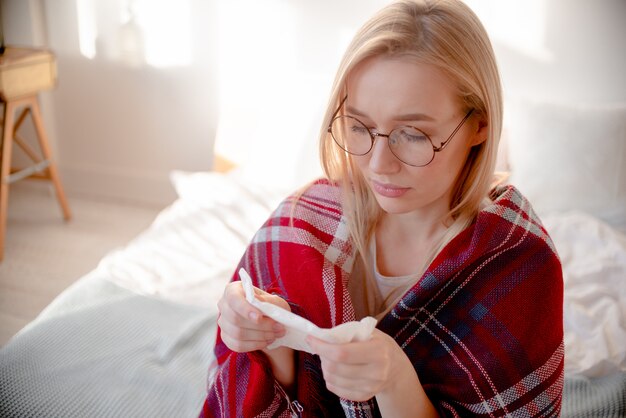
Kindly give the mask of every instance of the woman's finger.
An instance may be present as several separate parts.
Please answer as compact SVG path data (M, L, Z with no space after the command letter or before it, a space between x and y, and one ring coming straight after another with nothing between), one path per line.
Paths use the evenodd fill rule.
M270 294L261 290L259 291L264 292L257 295L257 299L263 302L267 302L273 304L282 308L288 311L291 311L291 307L289 306L288 302L281 297L277 295Z
M341 385L342 380L355 382L358 381L378 381L384 379L384 370L382 370L375 364L370 363L356 364L351 364L334 362L328 359L322 358L322 369L324 376L331 376L337 379L334 383Z
M227 322L235 326L242 328L260 330L258 331L276 332L284 330L284 327L268 317L262 316L257 320L255 321L240 315L236 312L228 307L224 307L220 312L220 320Z
M368 353L368 347L357 342L340 344L329 343L309 335L307 341L316 354L322 357L338 363L359 364L367 364L370 360L370 356Z
M222 331L221 336L223 342L230 350L241 353L246 352L261 350L265 348L274 341L243 341L232 338L226 333Z
M251 328L243 328L233 324L225 320L218 320L218 324L224 333L228 334L233 339L244 341L265 341L274 340L284 335L284 330L282 333L271 329L267 330Z
M246 299L244 291L241 282L231 282L226 287L223 295L220 301L223 303L218 303L218 308L227 307L236 313L241 317L246 318L253 322L257 322L263 317L262 312L249 303Z
M362 364L366 364L383 363L389 360L390 347L385 334L374 328L374 332L370 340L352 342L340 344L329 343L310 335L306 338L316 354L338 363L353 364L357 365ZM391 340L396 346L395 341Z
M268 317L262 317L256 322L250 320L239 315L235 312L227 308L221 312L217 322L220 327L229 329L229 333L232 337L237 338L244 339L245 337L242 338L243 333L252 331L267 334L271 334L273 339L281 337L285 335L286 331L285 327L281 324ZM260 338L252 338L258 340Z

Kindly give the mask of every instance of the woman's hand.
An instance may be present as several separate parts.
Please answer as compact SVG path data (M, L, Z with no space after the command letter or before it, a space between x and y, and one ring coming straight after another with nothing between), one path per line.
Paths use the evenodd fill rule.
M382 416L397 417L437 417L437 412L426 395L411 362L392 337L375 328L371 340L341 344L333 344L308 336L307 341L321 360L322 369L327 388L338 396L354 401L365 401L375 396Z
M401 349L391 337L375 328L371 339L361 342L355 342L343 344L330 344L311 336L307 337L309 343L315 352L320 356L323 373L327 388L338 396L355 401L364 401L390 389L403 368L412 366Z
M280 347L270 350L266 347L279 338L284 336L286 331L283 325L266 316L246 300L244 291L240 281L230 283L226 286L223 296L218 302L218 307L220 314L217 322L220 328L222 340L230 350L241 353L258 350L262 350L268 357L274 376L287 392L292 392L295 379L295 352L289 347ZM254 289L257 299L261 301L271 303L287 310L291 311L289 304L279 296L273 295L255 287Z
M283 325L266 316L246 300L244 291L240 281L228 283L222 297L218 302L219 317L217 322L221 330L221 337L226 346L233 351L241 353L264 349L275 340L285 335L285 329ZM262 301L271 303L290 311L289 304L279 296L273 295L255 287L254 291L257 298Z

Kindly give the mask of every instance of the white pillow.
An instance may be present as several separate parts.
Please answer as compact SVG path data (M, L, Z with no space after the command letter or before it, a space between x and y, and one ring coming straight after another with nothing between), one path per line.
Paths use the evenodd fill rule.
M510 182L519 188L529 199L540 216L549 213L571 210L581 210L593 215L622 230L626 230L626 103L613 105L571 105L536 102L518 99L508 103L506 123L508 148L508 161L511 171Z

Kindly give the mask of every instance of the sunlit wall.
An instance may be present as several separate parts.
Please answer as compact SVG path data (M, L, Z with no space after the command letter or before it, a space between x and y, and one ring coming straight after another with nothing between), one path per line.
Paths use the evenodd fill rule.
M218 112L216 57L216 4L201 0L44 0L50 47L57 53L59 78L54 97L61 170L68 192L94 194L164 204L176 197L168 179L171 170L210 170L213 160L213 148Z

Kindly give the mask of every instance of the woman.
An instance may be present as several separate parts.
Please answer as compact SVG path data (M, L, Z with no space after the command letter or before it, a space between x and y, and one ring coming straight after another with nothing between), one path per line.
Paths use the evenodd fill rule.
M290 310L324 328L371 315L380 320L369 341L334 344L307 337L315 355L282 347L271 350L267 347L286 330L246 301L241 283L234 277L219 303L219 328L203 416L387 416L558 416L560 409L563 377L562 278L560 262L548 235L522 195L514 187L498 185L493 173L502 120L501 89L493 52L485 30L471 10L458 0L399 2L383 9L358 32L342 61L334 85L321 136L321 157L326 177L283 202L252 240L240 263L252 276L258 298Z

